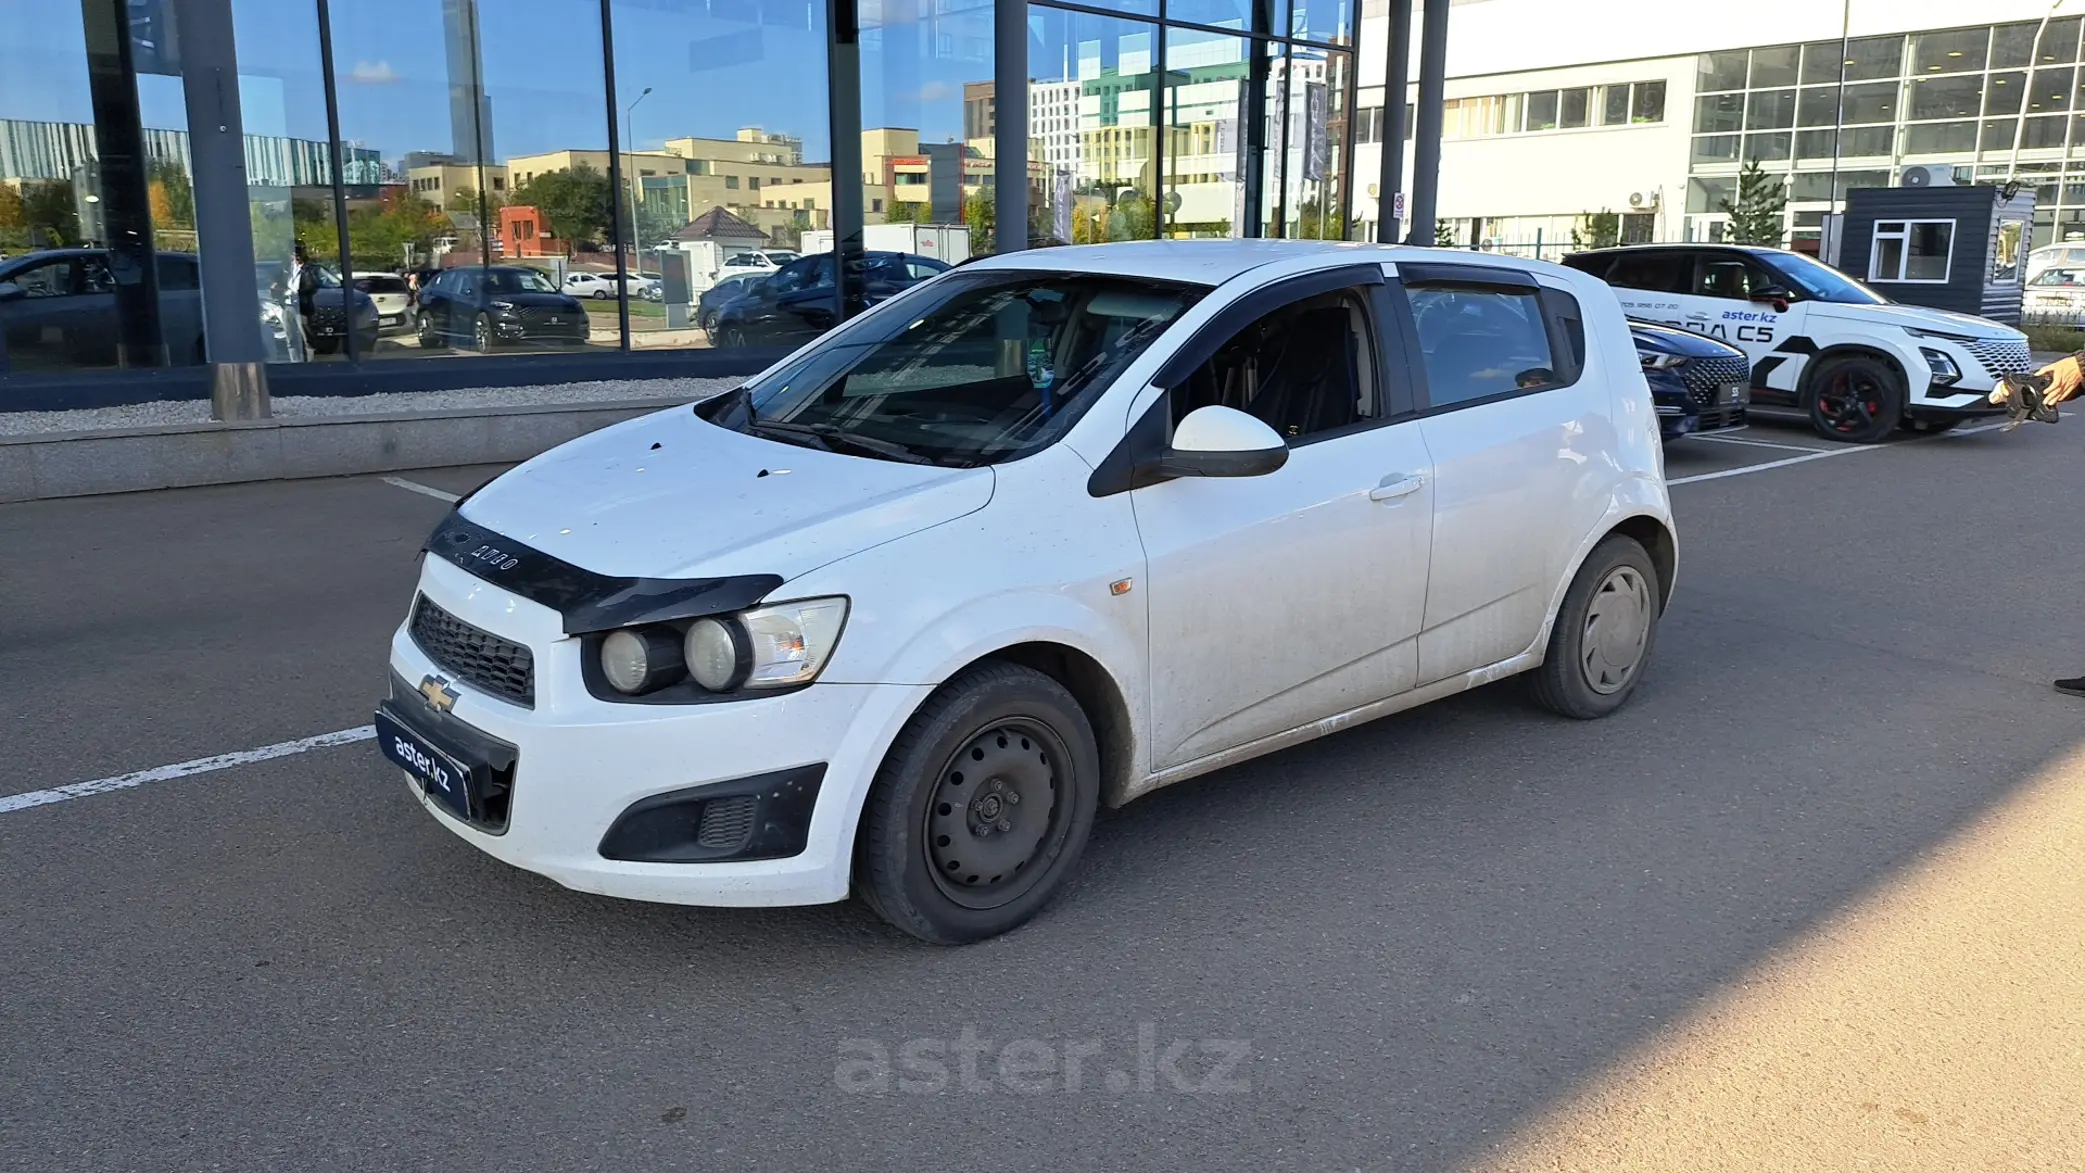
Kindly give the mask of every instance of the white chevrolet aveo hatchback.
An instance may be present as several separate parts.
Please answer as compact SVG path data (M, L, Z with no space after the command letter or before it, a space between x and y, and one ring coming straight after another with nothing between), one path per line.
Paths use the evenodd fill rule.
M1072 870L1099 806L1521 672L1541 705L1574 718L1604 716L1628 700L1649 656L1677 563L1656 418L1624 314L1606 285L1564 267L1464 253L1303 242L1158 242L1035 251L977 261L902 293L721 397L616 425L536 457L469 495L430 537L416 597L392 644L390 695L376 714L380 743L435 819L483 851L576 889L641 900L710 905L802 905L858 895L897 927L933 942L965 942L1005 931L1037 912Z

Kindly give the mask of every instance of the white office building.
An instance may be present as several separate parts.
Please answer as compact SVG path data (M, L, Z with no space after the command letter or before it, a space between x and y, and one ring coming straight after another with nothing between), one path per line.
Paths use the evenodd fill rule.
M1624 241L1718 239L1741 167L1751 159L1788 182L1789 242L1815 250L1824 218L1851 187L1893 185L1908 167L1936 167L1959 183L2017 178L2038 192L2035 243L2085 233L2085 76L2080 76L2080 30L2085 0L1891 0L1750 0L1739 6L1648 6L1636 0L1452 0L1439 215L1458 241L1529 252L1539 236L1546 256L1567 247L1583 213L1616 212ZM1372 231L1376 214L1385 55L1364 50L1360 62L1353 215ZM1388 40L1381 0L1364 5L1363 47Z

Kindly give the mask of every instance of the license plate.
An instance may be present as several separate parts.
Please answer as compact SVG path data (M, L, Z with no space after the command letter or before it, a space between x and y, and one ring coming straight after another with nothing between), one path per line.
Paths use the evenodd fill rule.
M374 723L379 746L384 756L420 783L424 793L467 822L474 817L470 770L448 753L434 746L381 707L375 714Z
M1720 396L1720 402L1725 405L1735 405L1740 402L1744 393L1743 384L1732 382L1722 385Z
M403 320L402 315L387 315L379 317L380 324L388 326L400 324Z

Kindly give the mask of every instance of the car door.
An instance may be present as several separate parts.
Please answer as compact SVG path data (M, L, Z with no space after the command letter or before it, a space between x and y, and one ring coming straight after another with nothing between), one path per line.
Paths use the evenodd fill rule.
M81 330L92 330L91 316L83 311L87 299L82 295L78 261L73 255L63 255L23 268L8 279L21 291L0 302L0 330L4 330L8 366L17 371L60 369L79 364L81 353L77 340ZM112 359L114 322L106 328Z
M766 341L793 346L806 342L830 329L835 322L833 299L835 266L832 255L828 254L791 263L779 270L774 280L781 283L786 275L794 278L782 288L774 290L774 296L764 299L761 338Z
M1604 271L1597 274L1611 286L1627 317L1684 328L1687 306L1681 299L1689 294L1694 272L1693 253L1686 249L1659 247L1613 253ZM1573 259L1573 267L1586 267Z
M1270 475L1242 478L1179 478L1135 488L1132 500L1147 559L1142 587L1149 616L1152 749L1156 769L1177 767L1400 694L1415 683L1432 513L1431 462L1414 416L1397 337L1379 328L1385 286L1379 264L1304 275L1248 295L1222 313L1161 371L1158 386L1172 385L1137 415L1139 427L1166 433L1195 408L1218 403L1252 413L1283 434L1291 450L1285 465Z
M1803 338L1807 307L1785 281L1748 253L1731 249L1704 249L1695 254L1690 292L1683 300L1687 328L1742 349L1751 363L1755 396L1760 402L1794 404L1808 357L1798 341L1792 347L1789 340ZM1767 293L1782 294L1777 298L1762 297Z
M1582 378L1585 336L1575 297L1519 269L1457 264L1401 264L1399 290L1424 377L1415 381L1424 443L1434 462L1430 567L1418 653L1418 683L1430 683L1498 663L1528 651L1540 633L1552 595L1580 533L1574 511L1605 474L1607 387Z

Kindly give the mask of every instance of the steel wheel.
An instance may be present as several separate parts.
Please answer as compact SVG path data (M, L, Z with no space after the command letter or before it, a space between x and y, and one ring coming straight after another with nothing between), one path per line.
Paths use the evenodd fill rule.
M1058 770L1071 759L1058 736L1039 722L1013 720L989 728L959 749L940 771L926 811L923 841L936 886L951 900L967 908L987 909L1006 904L1029 890L1042 875L1043 847L1063 835Z
M1595 590L1586 613L1580 647L1585 683L1596 693L1609 696L1628 687L1642 663L1654 607L1650 585L1635 567L1626 565L1615 567Z

